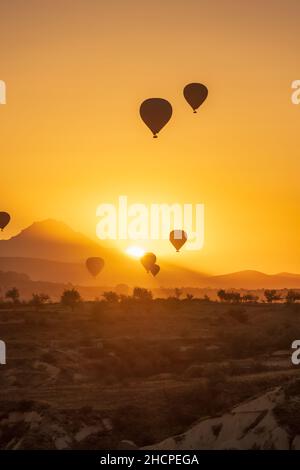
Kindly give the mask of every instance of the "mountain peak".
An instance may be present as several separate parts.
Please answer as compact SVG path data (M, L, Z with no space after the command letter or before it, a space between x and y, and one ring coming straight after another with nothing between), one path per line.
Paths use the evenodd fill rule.
M77 239L80 235L81 239L85 236L79 234L72 229L66 224L64 222L53 219L44 219L46 220L38 221L33 223L28 227L21 231L15 238L20 237L25 238L30 237L28 238L51 239L68 239L76 237Z
M46 259L71 262L85 259L90 256L100 256L104 251L100 244L91 240L83 234L75 231L63 222L52 219L48 219L35 222L10 239L0 241L0 256L16 256Z

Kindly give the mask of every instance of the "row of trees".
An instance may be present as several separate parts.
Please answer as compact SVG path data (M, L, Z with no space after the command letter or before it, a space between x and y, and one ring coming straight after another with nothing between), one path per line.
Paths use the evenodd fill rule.
M142 301L148 301L152 300L152 292L147 289L139 287L135 287L132 296L120 295L113 291L107 291L102 294L104 301L110 304L121 302L130 299ZM226 303L254 303L259 301L259 297L250 293L242 294L236 291L227 291L221 288L217 294L220 301ZM284 301L289 304L292 304L300 300L300 291L292 290L288 290L285 296L281 295L276 289L272 290L264 290L264 296L267 303L271 303L280 301ZM82 301L80 294L75 288L65 290L62 295L60 301L62 305L69 307L73 310L77 304ZM42 294L33 294L28 304L38 309L51 301L50 297L46 294L40 293ZM6 299L10 299L14 305L18 305L21 303L18 289L14 287L6 292L5 297ZM174 291L174 299L179 300L182 295L182 291L177 288ZM193 298L193 294L187 294L185 299L191 301ZM203 300L210 300L206 295Z
M29 304L34 306L39 307L48 303L51 301L49 295L41 293L42 294L32 294L32 298L30 299ZM5 298L11 300L15 306L21 303L20 296L18 289L14 287L14 288L8 290L5 295Z
M242 295L241 293L234 291L227 291L220 289L217 294L221 302L236 303L249 303L258 302L259 297L250 293ZM284 296L275 289L269 290L267 288L264 292L264 296L267 303L271 303L280 301L280 302L284 301L289 304L296 303L294 302L300 301L300 292L295 290L288 290L286 295Z
M65 306L69 307L73 310L82 300L80 294L77 290L73 288L74 289L66 289L61 296L60 303ZM51 302L50 297L46 294L40 293L42 294L33 294L27 305L32 305L33 307L40 308L46 304ZM133 291L132 299L139 300L143 301L152 300L152 292L144 288L135 287ZM120 295L113 291L107 291L102 294L104 301L110 304L113 304L118 302L130 298L124 295ZM11 300L14 305L16 306L21 304L20 294L17 288L14 287L6 292L5 298Z

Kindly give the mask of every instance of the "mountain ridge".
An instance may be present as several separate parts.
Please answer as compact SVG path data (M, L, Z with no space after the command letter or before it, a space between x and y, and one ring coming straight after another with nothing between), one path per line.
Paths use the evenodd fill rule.
M249 269L226 274L208 275L197 271L171 264L166 258L160 256L161 271L156 279L146 275L138 260L129 257L111 248L105 247L71 228L63 222L52 219L48 219L41 221L35 222L8 240L0 240L0 270L13 271L27 275L34 281L40 281L81 284L86 285L98 285L100 280L102 284L115 285L122 282L129 284L145 285L155 287L161 285L165 287L178 286L249 289L274 288L300 288L300 274L288 273L268 274L255 270ZM86 270L84 262L90 256L102 256L107 264L98 279L94 280Z

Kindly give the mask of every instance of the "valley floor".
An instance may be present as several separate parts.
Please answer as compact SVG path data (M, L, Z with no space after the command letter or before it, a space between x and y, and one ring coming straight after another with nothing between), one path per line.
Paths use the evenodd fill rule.
M7 364L0 367L0 449L35 448L54 448L112 449L151 446L172 436L182 434L201 420L211 416L220 416L238 404L277 387L287 387L299 374L299 368L291 364L291 342L300 338L300 312L298 306L257 304L249 305L233 305L196 300L157 299L153 301L130 302L123 305L103 302L84 302L73 312L57 304L46 306L39 312L24 306L14 309L0 310L0 336L7 344Z

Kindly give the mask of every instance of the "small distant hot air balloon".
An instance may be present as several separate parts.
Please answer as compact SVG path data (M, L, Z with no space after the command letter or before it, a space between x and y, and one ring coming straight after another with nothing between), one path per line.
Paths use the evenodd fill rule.
M98 277L96 276L100 273L104 266L104 261L102 258L98 257L91 257L86 260L86 266L89 272L93 277Z
M10 221L11 217L10 216L7 212L0 212L0 230L3 231L3 229L7 226Z
M167 100L159 98L151 98L146 100L141 104L140 109L140 115L142 119L147 126L152 132L154 138L157 138L157 135L162 128L167 124L170 119L172 115L172 106Z
M195 111L199 108L206 99L208 95L208 90L206 86L202 84L198 83L191 83L187 85L186 85L183 92L185 98L188 103L192 108L195 114L198 111Z
M185 244L188 238L186 232L182 230L172 230L170 234L169 239L172 244L175 248L178 253L180 249L184 244Z
M160 266L156 264L154 264L151 268L150 270L152 275L155 277L159 272L160 270Z
M145 253L145 254L140 260L147 272L151 271L151 268L155 265L156 259L156 258L155 254L151 253Z

